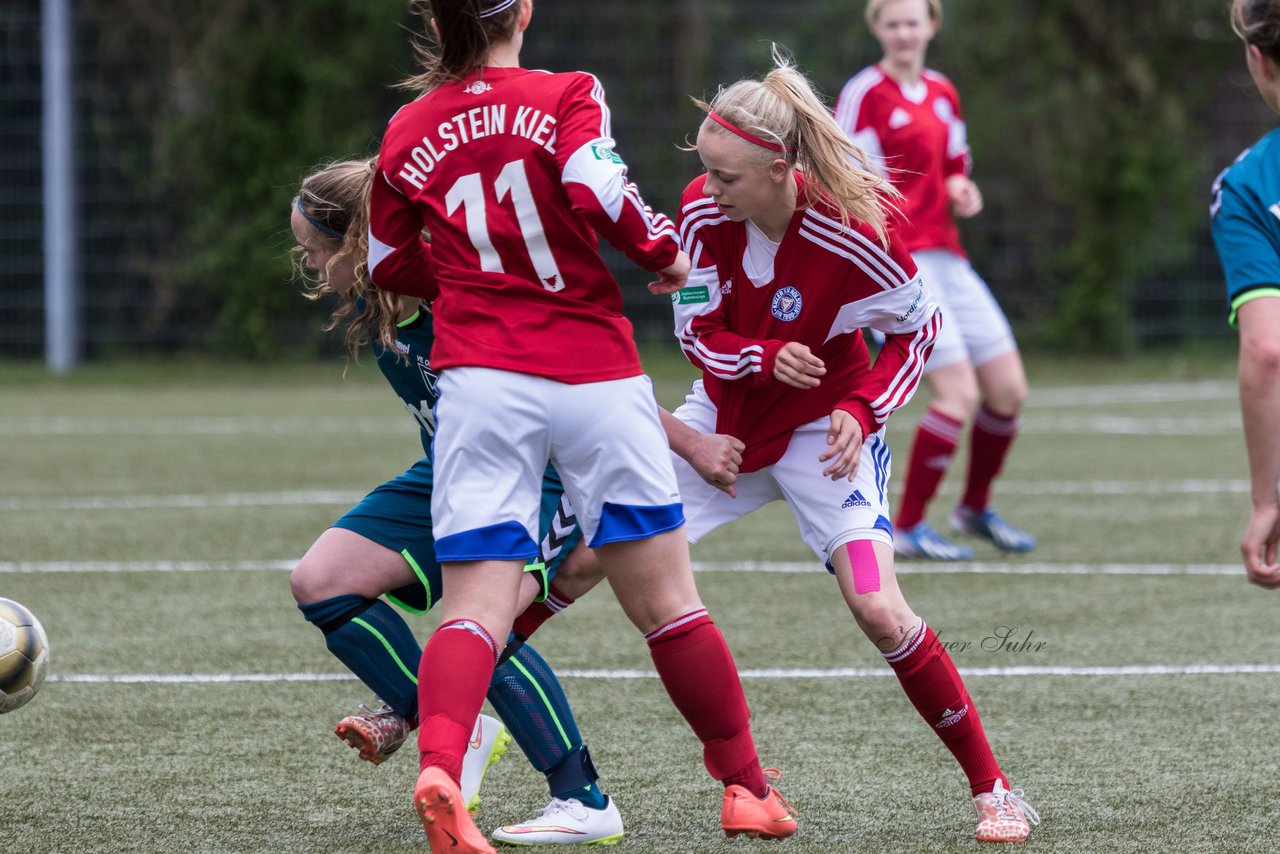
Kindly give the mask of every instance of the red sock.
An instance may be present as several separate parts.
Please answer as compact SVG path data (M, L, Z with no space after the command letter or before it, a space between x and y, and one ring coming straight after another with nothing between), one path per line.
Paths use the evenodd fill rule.
M1020 420L1018 416L1001 416L984 406L979 408L972 431L967 481L961 504L966 507L978 511L985 510L989 504L992 483L1001 470L1011 446L1019 431Z
M461 766L467 743L485 698L499 650L487 631L470 620L454 620L443 624L433 634L425 647L418 671L419 718L421 722L418 735L421 769L431 765L440 767L460 783Z
M954 455L963 423L934 409L929 409L921 419L913 442L903 495L895 525L897 529L905 530L913 527L924 519L928 504L933 499Z
M712 777L730 785L741 785L760 798L766 797L770 788L763 775L749 725L749 711L734 662L722 634L703 608L683 616L646 635L657 671L670 697L704 745L704 762Z
M895 671L907 696L920 714L957 759L968 779L974 795L992 791L997 778L1007 783L989 746L979 715L955 666L931 629L921 621L914 637L894 652L882 654Z
M545 621L577 601L573 598L558 590L553 583L544 602L530 604L515 620L512 629L516 634L529 639Z

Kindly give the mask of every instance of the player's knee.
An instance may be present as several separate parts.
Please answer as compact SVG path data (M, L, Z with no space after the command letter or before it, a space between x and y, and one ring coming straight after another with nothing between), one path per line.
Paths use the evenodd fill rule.
M915 616L904 603L879 594L857 595L849 606L860 628L879 647L887 643L889 649L895 648L915 626Z
M1020 414L1028 394L1028 386L1024 377L1008 382L997 388L991 389L985 398L984 404L989 410L1002 417L1011 418Z
M299 605L311 604L346 591L336 590L333 583L333 573L329 571L326 562L308 553L299 562L292 571L289 579L292 595Z
M579 544L566 558L558 568L555 579L556 587L568 592L576 598L580 591L584 592L603 579L603 569L594 552L583 544Z
M959 366L945 369L945 374L939 376L931 386L933 397L930 406L959 421L966 421L975 410L979 399L979 390L976 378L971 369L962 371Z
M967 420L968 416L976 410L979 398L979 392L976 383L971 384L959 382L945 392L944 397L949 409L960 416L959 420Z

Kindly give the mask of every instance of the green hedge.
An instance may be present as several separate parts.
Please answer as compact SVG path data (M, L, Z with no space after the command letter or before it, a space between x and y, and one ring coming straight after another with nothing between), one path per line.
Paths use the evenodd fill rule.
M1049 340L1095 352L1131 349L1135 284L1185 262L1203 227L1208 182L1215 168L1207 111L1243 62L1219 5L1187 0L1125 5L1094 0L949 0L944 27L929 59L960 86L988 211L965 230L974 252L991 264L985 272L1019 318ZM96 51L110 85L94 108L95 134L110 149L138 200L139 245L158 301L174 317L191 305L203 306L211 317L199 344L264 356L278 348L280 326L299 306L288 280L286 207L301 174L323 160L369 153L392 110L406 97L389 86L410 69L406 28L419 26L402 0L313 0L284 4L197 0L188 2L87 0L97 23ZM795 0L785 3L673 0L651 4L539 0L525 64L556 69L586 68L600 75L608 90L622 151L652 202L671 211L680 189L696 172L696 159L675 148L699 120L686 97L767 69L770 41L784 43L823 90L834 96L847 78L879 55L861 19L861 4ZM1261 131L1269 118L1241 95ZM663 307L639 301L637 311L659 312Z

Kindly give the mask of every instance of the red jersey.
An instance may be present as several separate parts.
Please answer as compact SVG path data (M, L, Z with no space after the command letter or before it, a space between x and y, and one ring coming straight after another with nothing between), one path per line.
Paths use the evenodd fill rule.
M919 86L905 88L877 66L870 66L848 81L836 102L835 120L852 140L870 158L905 196L905 204L900 205L904 220L897 224L908 251L943 248L965 256L944 183L949 176L970 173L971 159L957 91L946 77L925 68Z
M630 324L624 316L620 289L597 252L597 231L646 270L657 271L673 263L679 249L671 221L645 206L614 147L603 89L594 76L580 72L557 74L513 68L486 68L464 81L443 84L400 110L390 122L382 144L371 195L369 269L377 287L434 300L436 341L430 358L435 369L475 366L532 374L571 384L617 379L642 373ZM432 238L429 247L419 239L424 227Z
M746 446L741 471L755 471L780 459L795 428L840 409L850 412L862 427L864 439L878 431L892 411L912 397L941 323L941 313L898 236L890 229L888 251L866 223L841 224L838 213L818 204L806 209L802 177L797 209L773 259L773 279L759 285L748 276L745 258L749 240L747 224L731 222L703 192L704 174L685 188L679 222L682 247L690 254L694 268L686 289L674 295L677 336L688 359L703 370L705 391L718 410L716 431L738 437ZM828 369L817 389L796 389L772 377L779 349L792 340L806 344ZM859 330L868 326L884 331L887 340L873 365Z

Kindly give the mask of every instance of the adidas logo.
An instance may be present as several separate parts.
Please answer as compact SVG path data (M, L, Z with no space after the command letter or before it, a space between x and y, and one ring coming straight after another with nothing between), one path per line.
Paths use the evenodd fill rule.
M860 490L856 490L848 496L842 504L842 509L845 509L857 506L860 507L871 507L871 503L865 499Z
M941 718L934 726L938 729L948 728L960 722L967 714L968 706L966 705L958 712L948 708L942 713Z
M892 113L888 121L890 129L898 129L911 123L912 119L909 113L898 106Z

